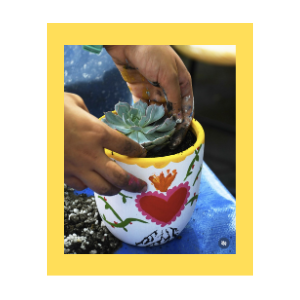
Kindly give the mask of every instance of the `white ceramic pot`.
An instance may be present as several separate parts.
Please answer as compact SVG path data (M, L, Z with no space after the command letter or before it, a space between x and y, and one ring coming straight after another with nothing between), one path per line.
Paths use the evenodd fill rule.
M199 191L204 150L204 132L202 126L194 119L191 125L191 129L197 138L195 145L184 151L178 154L164 157L154 158L131 158L106 150L106 154L124 169L137 177L142 179L148 183L148 188L147 192L139 194L122 191L117 195L113 196L103 196L95 193L95 197L99 213L111 233L123 242L133 245L140 246L152 246L161 245L171 240L180 234L189 221L195 208L198 197Z

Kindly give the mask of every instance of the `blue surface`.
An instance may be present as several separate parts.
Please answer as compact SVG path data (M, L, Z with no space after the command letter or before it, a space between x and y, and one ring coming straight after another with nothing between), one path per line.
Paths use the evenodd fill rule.
M124 243L120 249L116 251L116 254L197 254L236 254L236 201L205 163L203 165L200 189L200 193L194 213L190 221L180 235L181 239L176 239L161 246L151 247L153 248L131 246ZM65 65L64 69L65 75L65 91L75 93L81 96L84 100L90 112L97 117L101 117L104 111L113 110L115 104L119 101L123 101L131 103L132 97L130 92L110 57L103 48L100 56L83 50L81 46L65 46ZM87 189L76 193L85 193L89 195L93 195L93 191ZM220 244L220 241L226 242L226 248Z
M83 98L91 114L99 118L103 116L103 112L114 110L114 105L119 101L131 103L132 101L132 96L126 84L108 53L104 48L99 55L83 50L82 46L76 45L64 46L64 91L77 94Z

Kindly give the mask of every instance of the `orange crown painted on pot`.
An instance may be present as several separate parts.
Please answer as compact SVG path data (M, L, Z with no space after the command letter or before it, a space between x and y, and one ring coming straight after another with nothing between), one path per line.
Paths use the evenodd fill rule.
M162 171L159 176L155 175L155 174L150 176L149 179L152 183L156 189L162 192L166 192L172 183L175 178L177 174L177 173L176 169L174 169L171 174L170 170L167 170L167 175L166 177Z

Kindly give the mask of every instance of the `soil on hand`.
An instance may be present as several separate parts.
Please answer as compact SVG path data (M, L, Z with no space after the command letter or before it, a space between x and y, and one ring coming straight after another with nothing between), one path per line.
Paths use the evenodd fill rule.
M186 150L195 144L196 140L197 140L195 135L189 130L186 135L183 141L182 142L176 149L172 150L168 148L168 146L165 147L158 152L151 152L151 150L148 152L146 158L162 157L172 155L177 154Z

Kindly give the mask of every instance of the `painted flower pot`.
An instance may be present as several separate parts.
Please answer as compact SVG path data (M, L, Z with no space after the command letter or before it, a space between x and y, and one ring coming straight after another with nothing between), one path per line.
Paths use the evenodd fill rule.
M161 245L173 239L180 234L191 218L199 195L199 191L204 150L204 131L201 125L194 119L191 125L191 130L197 138L196 142L193 146L182 152L177 154L164 157L150 158L131 158L106 150L106 154L124 169L130 173L142 179L148 183L148 190L144 193L139 194L122 191L117 195L113 196L103 196L95 193L95 198L99 212L109 231L120 240L126 243L137 246L152 246Z

